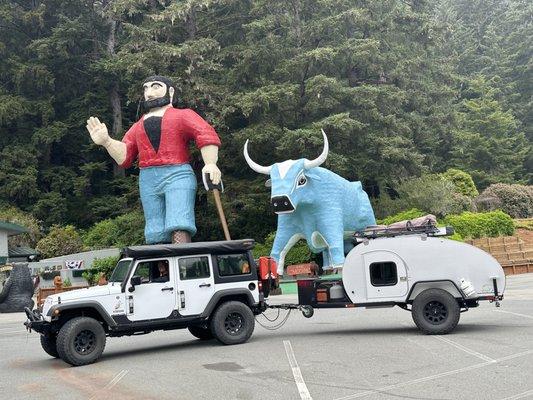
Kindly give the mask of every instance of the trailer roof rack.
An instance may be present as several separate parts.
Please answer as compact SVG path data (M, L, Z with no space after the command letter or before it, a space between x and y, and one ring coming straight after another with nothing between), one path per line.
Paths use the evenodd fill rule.
M440 228L433 224L427 224L416 226L410 225L409 222L403 227L395 227L391 228L387 227L371 226L362 231L354 232L354 238L357 242L363 239L373 239L383 237L391 237L418 234L425 234L429 236L446 236L453 235L454 231L453 227L444 227Z

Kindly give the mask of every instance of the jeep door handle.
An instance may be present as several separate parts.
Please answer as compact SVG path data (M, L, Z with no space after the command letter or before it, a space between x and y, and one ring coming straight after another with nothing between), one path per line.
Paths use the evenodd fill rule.
M164 287L166 288L162 288L161 291L172 291L175 289L172 287Z
M209 287L212 285L209 283L203 283L198 286L200 287Z

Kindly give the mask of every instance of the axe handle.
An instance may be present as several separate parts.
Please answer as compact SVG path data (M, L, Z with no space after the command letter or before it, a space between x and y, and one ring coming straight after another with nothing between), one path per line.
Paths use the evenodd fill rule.
M220 197L220 193L218 189L213 189L213 191L215 202L220 219L223 229L226 241L227 240L231 240L231 239L224 212L222 206Z

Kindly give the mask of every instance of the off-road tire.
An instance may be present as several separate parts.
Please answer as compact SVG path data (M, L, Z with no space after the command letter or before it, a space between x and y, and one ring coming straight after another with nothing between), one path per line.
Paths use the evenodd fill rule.
M42 334L44 335L40 335L40 340L41 346L46 353L51 356L55 358L59 358L59 355L57 349L56 339L57 339L56 335L50 334Z
M92 318L86 317L77 317L66 322L61 328L57 337L57 350L60 357L65 362L74 366L86 365L95 362L101 355L105 347L106 341L106 336L105 331L100 322Z
M209 340L214 338L213 334L209 328L205 328L200 326L189 326L188 329L191 334L197 338L201 340Z
M215 311L210 324L213 335L218 341L226 345L240 344L246 342L252 334L255 326L255 320L252 310L245 304L238 301L228 301L220 305Z
M427 289L416 296L412 306L412 317L416 325L423 333L431 335L440 335L449 333L454 330L458 323L460 318L460 307L456 299L447 291L440 289Z

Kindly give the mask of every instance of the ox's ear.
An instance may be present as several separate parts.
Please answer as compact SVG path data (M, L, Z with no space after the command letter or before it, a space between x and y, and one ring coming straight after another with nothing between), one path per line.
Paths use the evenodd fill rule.
M271 188L270 187L272 186L272 182L271 179L269 179L265 181L265 187Z
M304 172L306 177L307 177L313 180L320 181L321 179L321 177L312 169L311 169Z

